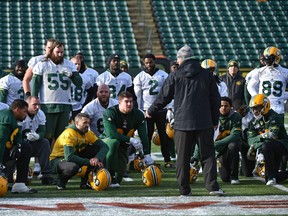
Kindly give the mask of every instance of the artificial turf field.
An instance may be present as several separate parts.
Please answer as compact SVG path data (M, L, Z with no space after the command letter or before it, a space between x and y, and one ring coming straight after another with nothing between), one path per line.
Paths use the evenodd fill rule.
M160 147L152 145L152 150L154 157L160 164L163 171L162 181L160 186L147 188L142 182L140 172L134 171L129 172L132 181L123 181L120 188L114 189L110 188L105 191L84 190L79 188L80 177L75 177L68 182L66 191L58 191L55 186L43 186L35 176L32 181L31 187L38 189L38 194L12 194L9 191L5 197L0 198L0 214L5 215L104 215L179 215L288 215L288 180L274 186L266 186L261 178L239 176L240 185L232 185L229 183L223 183L218 176L219 185L225 192L225 196L221 197L210 196L204 186L202 174L199 174L196 182L191 185L192 191L192 197L179 197L174 168L165 168L159 155ZM285 117L286 126L288 126L288 118Z

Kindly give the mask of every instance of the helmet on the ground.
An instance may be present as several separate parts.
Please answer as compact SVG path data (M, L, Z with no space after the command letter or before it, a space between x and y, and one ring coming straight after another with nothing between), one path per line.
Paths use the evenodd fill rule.
M273 46L269 46L271 47L268 47L264 50L263 55L263 60L266 65L270 66L274 64L279 64L279 63L281 59L281 51L277 48Z
M155 145L160 146L161 144L159 134L157 130L156 129L153 133L152 137L152 141Z
M145 169L142 174L142 180L145 185L149 187L153 186L157 186L161 183L162 177L162 170L156 165L151 165L146 168Z
M8 190L8 181L6 177L4 176L0 176L0 197L1 197L5 196Z
M261 114L267 114L270 109L270 101L266 95L262 94L258 94L254 96L250 99L249 106L251 108L259 106L263 106L262 111L261 109Z
M105 190L109 187L112 181L111 175L110 174L108 170L104 168L101 168L95 171L91 171L88 176L88 181L92 189L97 190L95 191L100 191Z
M145 163L144 158L140 158L137 156L135 156L135 158L133 162L134 164L134 169L140 172L140 171L145 169L146 167Z

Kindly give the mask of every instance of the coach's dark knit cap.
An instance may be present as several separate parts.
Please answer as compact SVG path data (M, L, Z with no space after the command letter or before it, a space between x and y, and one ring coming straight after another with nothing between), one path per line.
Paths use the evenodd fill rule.
M191 48L187 45L183 46L177 53L177 58L179 58L184 59L182 60L188 59L194 56L194 54Z

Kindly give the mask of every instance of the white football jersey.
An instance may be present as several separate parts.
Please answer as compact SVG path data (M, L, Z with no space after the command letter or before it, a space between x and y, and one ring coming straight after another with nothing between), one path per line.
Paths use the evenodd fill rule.
M138 74L136 76L133 81L134 85L134 91L137 98L138 107L143 110L147 110L155 100L160 90L163 85L165 80L168 76L166 72L162 70L158 70L153 76L146 72L142 71Z
M84 106L81 112L86 114L89 115L90 119L91 119L90 130L94 132L98 137L104 132L103 119L103 113L104 113L106 109L101 105L98 99L99 98L97 98ZM109 104L107 108L118 104L118 100L117 100L110 98L109 100Z
M10 106L5 103L0 102L0 110L6 109L10 108L8 107Z
M7 98L6 102L2 101L5 103L9 105L10 106L15 99L23 99L24 101L24 92L23 88L22 81L15 76L12 73L5 76L0 79L0 89L3 89L8 91Z
M266 66L259 68L255 69L255 71L251 74L251 78L248 83L247 88L249 92L252 97L257 94L265 94L269 98L271 105L272 109L279 114L284 114L284 101L286 98L285 92L288 80L288 69L284 68L280 65L277 67Z
M99 73L95 70L91 68L88 68L82 73L86 75L90 78L91 85L92 87L95 83L96 85L96 80L99 75Z
M49 59L46 61L41 61L34 66L33 71L33 75L38 75L42 76L42 84L40 88L40 93L39 97L42 104L65 104L70 105L72 104L71 93L71 84L72 82L69 77L63 75L64 71L75 72L77 71L75 64L65 58L62 64L57 65Z
M96 82L98 86L102 84L106 84L109 86L110 92L110 98L118 99L119 92L126 91L127 88L132 86L132 78L128 73L124 72L118 73L120 74L116 77L113 76L110 71L105 71L97 77Z
M221 97L226 97L224 96L228 97L228 90L227 86L225 82L221 81L218 85L217 83L218 90Z
M46 55L43 54L43 55L36 56L31 58L28 63L28 67L32 68L39 62L45 60Z
M75 86L72 82L71 85L72 103L72 105L73 111L80 110L85 102L87 95L87 94L86 90L90 88L92 83L91 82L90 77L89 77L83 73L82 75L80 72L79 76L80 75L82 79L82 85L80 88Z
M36 131L40 125L45 125L46 123L46 117L43 111L39 109L38 113L33 117L33 120L28 114L25 119L21 122L20 123L22 126L22 131L27 130L31 130Z

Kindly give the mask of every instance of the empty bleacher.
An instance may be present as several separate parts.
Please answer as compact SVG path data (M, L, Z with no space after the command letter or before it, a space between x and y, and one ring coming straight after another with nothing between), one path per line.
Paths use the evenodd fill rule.
M242 1L244 0L216 0L212 1L206 0L200 1L183 0L185 1L171 0L167 1L151 0L154 16L157 23L165 55L170 59L176 59L176 50L187 44L192 47L196 55L202 58L212 58L216 60L219 67L225 68L227 63L232 58L239 59L241 67L251 68L258 64L258 58L265 48L269 46L276 46L281 50L285 61L288 50L288 1L283 0L262 2L261 3L254 0Z
M65 55L67 59L79 51L84 52L86 64L102 72L106 66L107 57L112 53L117 52L128 62L131 69L135 68L137 72L141 66L139 53L141 41L136 44L135 37L126 0L69 1L57 0L9 0L0 2L0 14L1 18L0 29L0 69L10 68L14 61L21 58L28 61L32 56L43 54L44 50L44 43L46 39L52 37L63 41L65 45ZM258 56L268 46L277 46L282 52L282 64L286 65L288 49L288 1L284 0L261 2L254 0L213 0L142 0L151 3L151 12L157 27L162 46L163 52L169 59L175 59L177 50L185 44L190 45L196 54L201 58L212 58L216 60L219 68L225 68L228 60L234 58L239 59L241 68L253 68L258 62ZM148 43L144 39L142 43ZM133 16L137 15L134 10Z
M131 68L140 68L140 61L131 24L127 6L125 1L110 0L102 1L53 1L42 1L34 0L30 1L20 0L12 1L0 1L0 8L1 21L0 28L0 66L2 69L11 67L14 61L21 58L28 61L32 56L44 54L44 43L47 38L55 38L65 43L65 57L69 58L80 51L84 53L86 64L101 71L106 67L106 62L109 55L113 53L119 53L123 59L127 60Z

